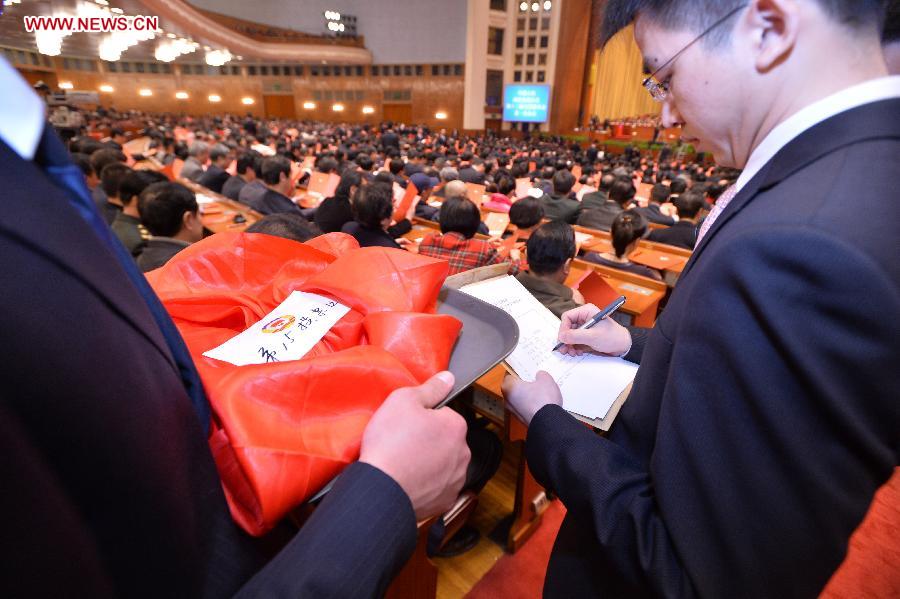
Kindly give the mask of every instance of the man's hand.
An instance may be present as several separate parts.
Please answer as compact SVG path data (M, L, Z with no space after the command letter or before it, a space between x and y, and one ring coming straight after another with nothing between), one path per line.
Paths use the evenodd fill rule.
M464 483L470 455L466 440L467 424L461 416L449 408L432 409L447 396L453 385L454 377L450 372L440 372L420 386L399 389L393 392L375 413L364 431L359 460L380 469L396 481L409 496L418 521L445 512L458 497Z
M605 318L589 329L578 330L577 328L600 311L594 304L586 304L580 307L563 313L558 337L559 341L565 344L559 351L565 355L581 355L587 350L592 350L605 355L622 356L630 350L632 342L631 335L627 329L609 317Z
M562 405L561 393L557 384L547 372L539 371L536 376L535 381L530 383L522 380L516 376L508 374L504 379L501 387L506 403L507 408L527 427L536 413L547 404Z

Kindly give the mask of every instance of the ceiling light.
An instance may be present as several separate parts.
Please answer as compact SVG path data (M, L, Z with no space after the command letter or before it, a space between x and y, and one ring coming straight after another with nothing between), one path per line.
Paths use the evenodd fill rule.
M537 2L532 2L531 6L531 10L534 12L537 12L540 8L540 4Z
M313 102L309 101L305 101L302 106L305 110L311 110L316 108L316 104Z
M552 4L551 0L545 0L543 3L543 8L546 12L547 11L551 10Z
M115 90L114 89L111 85L105 84L99 86L99 91L106 93L111 93Z
M184 100L189 98L189 94L187 92L183 91L179 91L175 93L175 98L177 99Z
M174 39L177 37L176 34L172 33L167 33L166 36L167 37L170 39Z
M447 113L442 111L440 111L435 113L435 115L434 115L436 119L443 120L447 118Z
M339 103L337 103L332 105L332 110L336 112L342 112L344 109L344 105Z
M74 87L72 83L68 81L63 81L65 82L59 82L58 87L61 89L70 90L68 89L73 89Z
M152 90L144 88L138 91L139 95L143 97L147 97L152 96Z
M218 50L208 51L205 56L206 63L211 66L221 66L233 59L231 53L227 50Z
M527 11L528 7L528 2L524 1L520 3L519 6L520 11L524 12Z
M103 6L108 6L109 2L106 0L94 0L96 4Z
M216 103L221 101L221 96L220 96L216 94L210 94L207 99L211 102Z
M46 30L38 30L34 32L35 37L35 41L38 51L42 54L49 56L58 56L61 52L62 40L69 35L68 33Z
M255 100L251 97L245 97L240 101L245 105L251 105L255 103Z
M111 11L112 12L118 14L123 14L124 12L121 8L115 7L110 9Z
M373 114L375 111L374 107L370 106L364 106L362 109L362 113L365 114Z

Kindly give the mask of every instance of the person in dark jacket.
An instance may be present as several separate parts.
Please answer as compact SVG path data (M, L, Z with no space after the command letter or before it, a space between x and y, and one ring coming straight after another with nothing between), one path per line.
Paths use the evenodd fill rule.
M560 170L553 175L552 180L553 193L542 195L541 200L545 215L550 220L561 220L570 224L575 224L582 209L581 203L577 199L570 197L570 193L575 183L575 176L569 170Z
M579 217L577 223L578 225L598 230L609 231L614 220L622 211L630 207L636 192L634 185L630 179L624 178L618 178L610 188L609 198L601 207L584 210Z
M648 227L646 219L634 210L627 210L619 213L613 221L611 230L612 238L613 252L589 252L584 256L584 260L658 280L662 280L661 274L657 271L642 265L631 262L629 255L637 249L638 242L643 238L647 231Z
M351 198L355 196L357 190L365 184L361 171L353 169L347 169L342 175L334 196L324 199L315 211L314 220L323 233L336 232L341 231L343 226L349 222L353 221L353 213L351 205Z
M193 192L179 183L161 182L149 186L139 195L138 206L142 222L152 236L137 259L138 265L144 273L163 266L176 254L202 238L204 229L200 219L198 206Z
M232 160L233 156L229 148L223 144L216 144L210 151L210 156L211 164L203 173L199 178L198 183L210 190L216 193L221 193L225 183L231 177L226 171Z
M575 256L576 247L573 227L561 221L551 221L540 226L531 234L527 242L528 271L517 273L516 279L543 305L559 318L566 311L576 308L585 302L581 294L564 284L570 270L571 261Z
M701 192L688 191L675 198L674 204L678 212L679 221L668 228L651 230L647 238L652 241L692 250L696 242L698 214L706 202Z
M377 246L401 249L401 245L387 232L391 224L391 218L393 210L392 193L391 187L385 184L377 183L359 188L353 201L352 206L354 220L347 223L340 230L356 238L361 247Z
M222 187L221 194L230 199L236 201L240 201L240 194L243 188L248 184L256 180L256 172L262 157L257 151L249 150L239 155L236 161L236 174L228 178Z

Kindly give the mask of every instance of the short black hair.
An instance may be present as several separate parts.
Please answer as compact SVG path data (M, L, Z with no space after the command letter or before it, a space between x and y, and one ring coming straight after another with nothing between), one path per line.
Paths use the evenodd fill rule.
M281 173L284 173L286 177L290 177L291 169L291 164L289 160L282 156L272 156L263 158L261 168L261 177L266 184L273 185L279 183Z
M498 192L504 195L508 196L515 190L516 186L515 180L511 177L502 173L498 178L497 176L496 184Z
M672 201L678 212L679 218L694 218L705 204L704 196L700 193L694 190L683 193Z
M362 173L352 168L349 168L344 171L336 188L334 195L334 197L349 199L351 187L359 187L362 183Z
M230 148L223 144L215 144L210 151L210 159L214 161L220 158L228 156L230 152Z
M355 222L370 228L380 229L383 220L391 217L393 207L391 186L384 184L378 183L359 187L351 204Z
M564 265L566 261L574 257L576 252L576 246L574 230L572 226L562 221L557 220L543 224L534 231L526 242L527 260L529 270L533 273L539 275L547 275L555 273Z
M300 242L304 242L322 233L316 227L300 215L287 213L275 213L264 217L247 228L244 232L251 233L259 233L289 239Z
M373 162L370 156L361 153L356 156L355 160L355 164L359 166L363 171L370 171L373 166Z
M540 200L529 196L519 200L512 204L509 211L510 223L519 228L526 229L537 225L544 218L544 209Z
M609 193L609 199L613 200L623 207L635 196L636 190L632 181L626 178L617 178L610 188Z
M679 177L675 177L671 182L669 188L671 194L680 194L685 192L688 187L687 182L683 178Z
M888 8L882 33L882 42L886 44L900 41L900 0L891 0Z
M659 183L652 187L649 200L650 199L652 202L661 204L666 202L669 197L671 192L669 187L663 184Z
M729 13L746 4L747 0L609 0L604 11L601 39L601 45L605 45L614 35L634 21L639 13L646 14L653 22L662 24L670 30L686 29L699 34ZM817 0L823 9L839 22L854 27L880 23L888 0ZM723 25L706 36L703 41L709 47L713 47L730 38L731 29Z
M479 209L472 201L465 197L452 197L445 200L442 204L439 217L441 233L457 232L461 234L467 239L474 237L478 230L481 220Z
M101 174L101 185L108 198L118 196L119 190L119 186L122 180L127 173L132 172L132 168L120 162L113 162L103 167Z
M133 201L149 186L154 183L167 181L166 175L158 172L145 170L141 171L130 170L130 172L126 172L119 182L118 191L118 196L123 205L128 205Z
M552 184L555 193L565 195L570 192L576 181L574 175L568 170L563 169L558 171L553 175Z
M389 168L391 174L395 175L399 175L404 169L405 165L401 159L397 158L392 158Z
M95 151L91 156L91 165L98 176L100 176L104 167L109 164L117 162L124 163L126 162L127 158L123 152L119 150L110 148L106 148Z
M612 243L616 256L620 257L624 256L627 247L637 240L641 239L647 231L647 220L640 214L633 210L627 210L618 214L613 221L611 228Z
M242 175L246 172L248 168L253 170L255 174L259 169L259 164L261 161L261 155L257 152L253 150L249 150L244 152L238 156L236 164L236 173Z
M194 194L186 187L178 183L170 182L153 183L141 193L138 200L138 209L141 216L141 221L152 235L170 237L176 235L181 229L185 212L197 213L198 207Z

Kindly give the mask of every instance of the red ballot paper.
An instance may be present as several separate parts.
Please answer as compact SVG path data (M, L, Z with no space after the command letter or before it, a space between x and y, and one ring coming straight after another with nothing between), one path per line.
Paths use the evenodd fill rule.
M576 180L577 181L579 180L582 175L582 166L577 164L572 167L572 173Z
M595 270L590 269L585 276L576 283L575 287L580 292L587 302L591 303L599 307L605 306L621 295L606 282L605 277Z
M323 193L326 198L334 196L336 189L340 182L340 176L334 173L331 173L328 178L325 190Z
M534 161L528 163L529 172L531 172L535 171L537 166L536 162L532 162Z
M405 218L418 192L417 188L410 182L408 181L405 193L394 211L392 216L393 220L399 222Z

